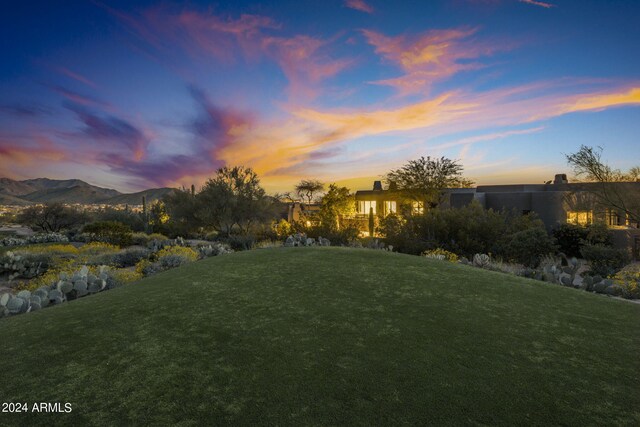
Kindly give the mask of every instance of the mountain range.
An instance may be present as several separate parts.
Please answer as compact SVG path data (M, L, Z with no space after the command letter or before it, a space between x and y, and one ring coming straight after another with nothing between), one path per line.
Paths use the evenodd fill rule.
M138 205L142 204L142 196L146 197L147 203L151 203L174 191L172 188L154 188L135 193L121 193L116 190L95 186L78 179L60 180L54 180L46 178L29 179L20 181L7 178L0 178L0 205L20 205L24 206L33 204L57 202L71 204L98 204L117 205L121 204Z

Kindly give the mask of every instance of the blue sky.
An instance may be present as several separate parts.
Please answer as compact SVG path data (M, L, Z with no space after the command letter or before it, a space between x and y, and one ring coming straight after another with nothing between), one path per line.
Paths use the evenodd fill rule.
M289 190L299 179L312 178L345 184L355 190L370 185L371 180L415 157L432 155L460 159L467 176L479 183L540 182L568 169L563 155L577 150L581 144L604 147L604 156L614 167L627 168L640 163L637 153L640 118L640 45L640 2L500 0L407 1L393 2L359 0L301 1L168 2L25 2L5 7L0 22L0 159L1 175L19 179L38 177L77 178L126 191L158 186L200 184L222 165L253 166L269 191Z

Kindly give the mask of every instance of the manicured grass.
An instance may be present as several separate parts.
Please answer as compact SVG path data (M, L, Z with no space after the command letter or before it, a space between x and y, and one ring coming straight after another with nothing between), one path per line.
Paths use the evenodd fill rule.
M281 248L245 252L208 259L146 279L136 284L33 313L0 320L0 400L7 402L71 402L71 414L0 414L0 422L9 425L328 425L640 425L640 305L525 279L427 259L378 251L331 248Z

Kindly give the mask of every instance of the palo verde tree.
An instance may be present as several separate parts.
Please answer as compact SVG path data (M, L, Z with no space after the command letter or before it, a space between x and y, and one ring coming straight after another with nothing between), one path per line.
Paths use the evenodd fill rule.
M204 225L224 234L231 235L236 231L240 234L247 234L253 225L270 220L273 216L273 199L265 195L265 191L260 185L259 177L251 168L237 167L224 167L217 170L216 175L207 181L200 192L195 196L197 207L195 215Z
M602 161L602 147L595 148L582 145L576 153L566 155L567 162L573 169L576 176L590 182L594 182L600 184L593 187L590 192L597 206L602 209L612 209L624 213L630 221L640 223L640 192L635 186L620 184L640 181L640 167L634 167L626 172L611 167Z
M324 190L324 184L317 180L302 180L295 186L295 190L299 197L306 200L310 205L314 199L314 195L316 195Z
M400 168L390 171L386 176L386 180L390 187L396 187L399 194L408 201L421 203L425 206L436 207L442 202L444 188L464 188L472 186L474 182L462 176L463 168L458 162L444 157L434 158L428 156L409 161Z

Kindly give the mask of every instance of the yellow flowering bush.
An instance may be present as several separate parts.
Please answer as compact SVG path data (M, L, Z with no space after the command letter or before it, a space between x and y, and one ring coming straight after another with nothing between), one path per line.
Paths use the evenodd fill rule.
M127 284L139 280L144 276L136 270L122 269L115 269L111 271L112 278L119 284Z
M118 246L107 243L99 242L92 242L82 246L79 250L79 252L84 255L99 255L106 254L110 253L111 254L119 252L121 250Z
M623 296L633 299L640 298L640 264L636 265L632 265L618 272L613 278L614 282L623 288Z
M424 251L421 255L428 258L439 259L448 261L454 263L458 263L458 255L454 253L441 248L436 248L436 249Z
M188 247L178 246L169 246L159 251L156 255L158 261L161 261L163 258L171 256L178 256L183 258L189 262L196 261L198 258L198 253L194 250Z
M42 254L55 256L60 255L76 255L79 253L78 249L74 246L70 244L55 244L51 245L37 245L22 247L13 252L19 253Z

